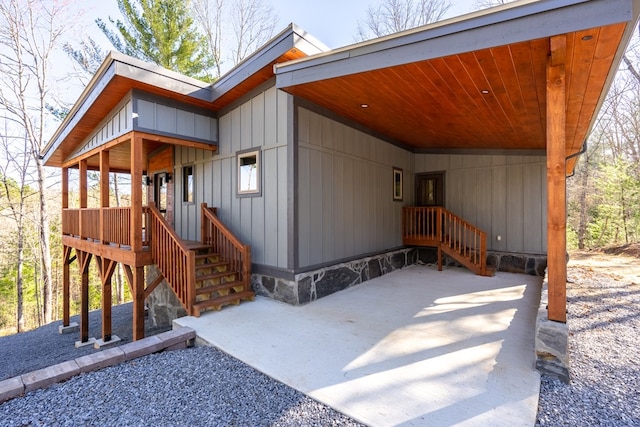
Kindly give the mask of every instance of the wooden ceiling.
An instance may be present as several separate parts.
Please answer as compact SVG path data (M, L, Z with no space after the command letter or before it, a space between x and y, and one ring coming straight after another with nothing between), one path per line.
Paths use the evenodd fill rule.
M286 91L319 105L417 150L460 149L512 149L545 150L546 108L546 66L549 53L549 38L535 40L354 74L287 87ZM625 29L625 24L617 24L568 34L566 66L567 84L567 154L577 152L585 139Z

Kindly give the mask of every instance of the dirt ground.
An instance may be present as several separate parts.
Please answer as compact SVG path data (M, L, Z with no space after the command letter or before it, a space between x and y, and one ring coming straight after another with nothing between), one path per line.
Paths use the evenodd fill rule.
M631 284L640 284L640 244L634 244L608 248L599 251L577 251L570 253L570 260L568 266L569 270L574 269L582 270L587 272L592 271L608 275Z

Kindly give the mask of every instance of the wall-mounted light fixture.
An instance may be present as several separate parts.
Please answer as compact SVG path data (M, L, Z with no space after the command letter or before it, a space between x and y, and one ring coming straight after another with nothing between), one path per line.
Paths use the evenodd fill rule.
M147 175L143 175L142 178L142 184L146 186L149 186L151 181L149 176Z
M172 175L171 173L167 173L166 175L166 179L167 183L171 182L172 180Z

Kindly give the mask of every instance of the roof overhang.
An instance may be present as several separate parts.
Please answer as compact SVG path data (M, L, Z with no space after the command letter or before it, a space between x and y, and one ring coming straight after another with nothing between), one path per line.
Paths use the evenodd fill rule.
M324 51L328 48L295 25L291 24L256 52L212 84L203 82L117 52L111 52L105 59L66 117L56 131L43 152L45 165L61 167L69 157L91 134L130 91L134 89L178 101L182 104L186 104L216 112L244 96L274 76L273 67L275 63L288 61Z
M354 121L418 152L442 152L446 150L473 152L522 152L543 153L546 147L546 68L550 50L550 37L566 34L567 124L566 128L567 156L578 152L589 132L634 29L639 10L639 0L525 0L475 13L276 66L277 87Z

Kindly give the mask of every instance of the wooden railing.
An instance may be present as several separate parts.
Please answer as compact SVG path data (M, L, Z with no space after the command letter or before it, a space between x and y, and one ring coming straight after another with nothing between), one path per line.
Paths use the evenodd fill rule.
M152 202L148 208L149 214L148 230L150 235L149 243L153 260L169 285L190 315L192 314L195 301L195 252L188 249L184 243Z
M442 266L441 251L443 251L471 270L481 275L487 275L486 258L486 233L458 216L441 207L403 207L402 227L403 243L407 245L438 246L438 260L440 270Z
M89 208L75 209L67 208L62 210L62 234L77 237L83 239L88 239L107 244L114 244L118 246L130 246L131 240L130 231L131 217L131 207L109 207L107 208ZM149 221L150 210L144 206L142 212L143 217L142 219L143 229L141 229L143 245L144 247L148 246L148 240L147 225ZM102 230L100 225L102 217Z
M251 275L251 263L250 246L242 243L219 219L216 214L216 208L209 208L206 203L202 203L201 208L201 240L202 244L213 247L215 252L220 254L222 258L229 262L231 271L240 272L240 278L243 282L243 290L247 291L251 289L250 279Z

